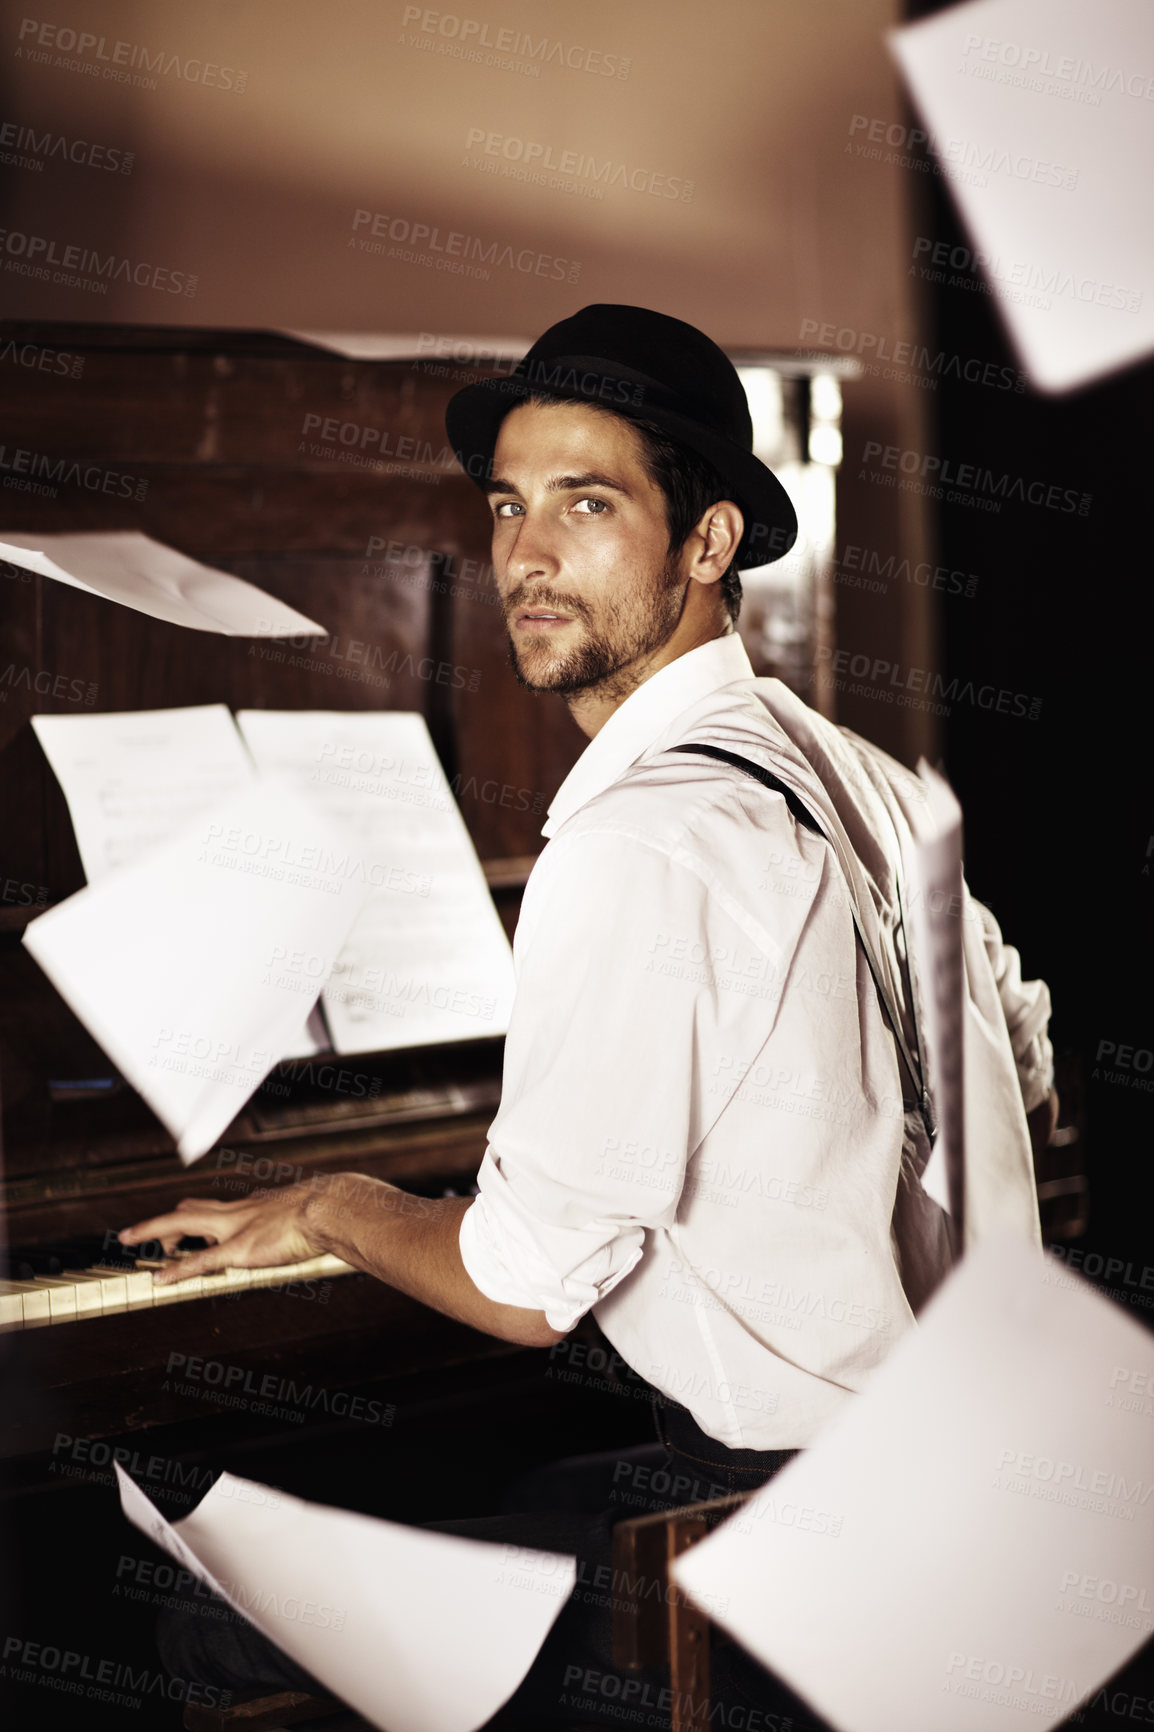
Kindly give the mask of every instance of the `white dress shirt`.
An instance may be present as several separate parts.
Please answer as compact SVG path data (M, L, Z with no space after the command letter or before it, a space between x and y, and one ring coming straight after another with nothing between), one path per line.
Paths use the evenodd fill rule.
M869 1377L950 1265L942 1215L918 1182L929 1151L918 1115L907 1110L897 1052L851 920L850 887L905 1021L909 994L892 904L898 831L917 783L892 760L817 716L776 681L756 680L739 636L731 633L666 665L620 705L581 755L549 808L545 847L527 882L513 950L518 984L506 1045L502 1099L459 1241L466 1271L496 1301L543 1310L554 1329L568 1331L590 1307L608 1339L640 1376L689 1409L705 1432L732 1448L801 1448ZM967 905L966 958L971 997L966 1083L969 1118L968 1239L1000 1221L1037 1240L1037 1214L1024 1113L1049 1089L1048 995L1042 982L1022 986L1017 962L985 909ZM796 824L783 798L728 765L668 750L698 739L761 761L795 789L825 834Z

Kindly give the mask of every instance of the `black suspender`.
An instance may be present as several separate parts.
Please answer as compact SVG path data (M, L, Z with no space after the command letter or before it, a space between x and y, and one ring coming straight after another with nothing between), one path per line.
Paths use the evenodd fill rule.
M703 754L746 772L769 788L781 794L794 818L805 827L819 835L823 834L817 822L796 794L768 770L739 755L719 747L699 743L678 745L670 749L677 751Z

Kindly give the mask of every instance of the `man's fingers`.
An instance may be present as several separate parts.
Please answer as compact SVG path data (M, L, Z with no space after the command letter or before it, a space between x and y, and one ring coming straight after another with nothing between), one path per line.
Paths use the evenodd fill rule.
M187 1197L180 1200L173 1211L135 1224L120 1231L118 1237L122 1244L132 1245L154 1238L165 1239L175 1233L177 1242L182 1235L221 1238L221 1228L228 1218L250 1210L253 1203L276 1194L273 1190L227 1201L208 1198Z
M176 1245L185 1236L209 1237L216 1239L227 1237L226 1223L217 1212L193 1199L188 1199L176 1211L137 1224L121 1231L117 1236L122 1244L131 1245L159 1238L169 1249L169 1241Z
M226 1247L217 1245L198 1252L184 1254L174 1259L170 1268L153 1271L153 1285L168 1285L197 1276L213 1273L228 1267L244 1267L244 1259L234 1250L230 1252Z
M230 1267L247 1268L274 1266L302 1261L313 1255L313 1249L300 1224L301 1200L290 1187L261 1198L222 1203L204 1199L185 1198L175 1210L122 1230L118 1236L125 1246L158 1239L170 1255L186 1236L208 1240L208 1248L180 1254L175 1264L154 1277L161 1286Z
M121 1230L117 1235L119 1242L129 1246L155 1239L160 1240L168 1250L170 1240L174 1243L184 1236L185 1226L174 1227L172 1216L160 1216Z
M311 1253L308 1249L300 1256L281 1245L271 1245L254 1234L246 1234L210 1246L203 1250L178 1254L164 1271L153 1271L154 1283L168 1285L195 1276L213 1273L228 1268L260 1268L302 1261Z
M194 1209L199 1211L228 1215L244 1209L257 1197L272 1193L256 1192L241 1198L226 1200L211 1198L185 1197L176 1205L177 1211L184 1211Z

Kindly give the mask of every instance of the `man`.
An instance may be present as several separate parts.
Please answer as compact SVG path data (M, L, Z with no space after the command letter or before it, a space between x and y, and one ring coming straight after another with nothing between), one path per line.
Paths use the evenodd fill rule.
M858 1392L951 1265L946 1216L920 1185L930 1149L898 896L901 842L918 783L875 749L825 722L776 681L756 681L736 629L741 570L782 556L794 542L797 521L781 485L755 456L744 391L728 358L693 326L640 308L595 305L551 328L509 378L468 386L451 401L447 422L454 449L491 504L494 563L516 677L533 691L560 694L590 742L554 799L516 934L517 994L507 1041L502 1097L474 1199L412 1206L397 1188L354 1174L232 1203L196 1200L123 1232L125 1243L199 1235L214 1242L158 1281L233 1265L279 1264L327 1249L457 1319L516 1343L555 1344L590 1310L616 1350L658 1393L661 1442L714 1488L759 1484ZM1030 1140L1047 1141L1056 1114L1044 984L1026 985L990 914L968 899L962 918L967 970L968 1235L1000 1222L1038 1240ZM855 913L887 996L888 1014L854 927ZM726 754L752 761L771 777L762 787Z

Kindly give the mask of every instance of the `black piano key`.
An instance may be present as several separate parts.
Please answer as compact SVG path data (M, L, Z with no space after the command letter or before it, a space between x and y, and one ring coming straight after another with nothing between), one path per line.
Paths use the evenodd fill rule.
M13 1278L19 1280L29 1280L41 1275L58 1276L62 1273L62 1265L58 1256L46 1249L20 1250L12 1259L15 1271Z
M0 1279L27 1280L40 1276L60 1276L70 1271L80 1271L99 1266L114 1267L128 1272L135 1269L140 1260L155 1260L165 1255L159 1239L134 1246L121 1245L114 1230L103 1234L80 1235L46 1245L11 1247L0 1251ZM202 1238L185 1236L178 1249L187 1252L206 1248L208 1241Z

